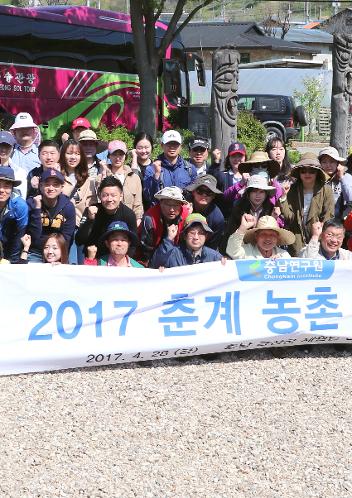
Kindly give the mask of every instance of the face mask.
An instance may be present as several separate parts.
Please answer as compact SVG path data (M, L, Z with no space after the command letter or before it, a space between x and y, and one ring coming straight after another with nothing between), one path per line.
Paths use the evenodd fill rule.
M267 179L268 181L269 177L267 169L262 169L264 168L257 167L252 169L251 176L254 175L258 175L263 177Z

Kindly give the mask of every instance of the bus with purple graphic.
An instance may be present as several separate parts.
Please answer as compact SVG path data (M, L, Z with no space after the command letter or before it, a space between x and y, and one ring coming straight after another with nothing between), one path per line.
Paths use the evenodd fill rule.
M23 8L0 6L0 119L7 120L21 111L29 112L41 127L43 135L48 138L53 137L59 128L71 122L79 116L85 116L91 123L94 129L103 124L109 128L124 126L131 130L136 128L140 97L140 89L133 48L133 36L129 15L86 7L56 6ZM187 128L187 118L190 99L190 85L189 70L197 71L197 85L204 86L204 68L201 60L196 54L186 53L180 41L176 39L168 48L159 72L158 87L158 129L167 128L167 119L171 110L179 112L179 125ZM159 21L156 32L156 41L161 38L167 26Z

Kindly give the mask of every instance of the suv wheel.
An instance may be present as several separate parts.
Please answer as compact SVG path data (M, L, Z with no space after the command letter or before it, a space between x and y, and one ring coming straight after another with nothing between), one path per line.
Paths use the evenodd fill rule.
M281 130L275 127L271 126L272 127L267 127L267 131L266 140L269 141L270 139L277 138L281 140L282 141L284 141L283 134Z

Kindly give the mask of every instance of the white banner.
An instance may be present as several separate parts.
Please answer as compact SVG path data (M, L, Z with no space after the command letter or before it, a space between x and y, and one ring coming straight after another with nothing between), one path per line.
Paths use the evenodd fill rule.
M293 259L289 260L255 260L228 261L224 267L218 262L170 269L161 273L157 270L126 268L36 265L0 265L1 314L0 345L0 374L10 374L123 363L209 353L312 343L352 341L352 313L350 283L352 263L340 261Z

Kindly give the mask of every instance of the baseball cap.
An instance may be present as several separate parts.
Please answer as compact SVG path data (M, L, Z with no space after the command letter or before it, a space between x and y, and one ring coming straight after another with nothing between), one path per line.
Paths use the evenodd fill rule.
M60 183L64 184L65 180L65 179L61 172L57 170L53 169L46 169L42 174L40 178L40 182L42 183L46 181L47 179L51 178L55 178L59 180L61 182Z
M201 147L205 149L209 149L210 147L209 141L207 139L201 138L194 138L189 144L189 149L191 149L191 150L198 147Z
M12 168L7 166L0 166L0 180L4 180L7 181L12 182L14 187L15 187L21 184L22 182L18 180L15 180L14 172Z
M208 225L206 218L202 215L198 213L193 213L189 215L188 215L186 219L185 218L184 226L182 231L183 233L197 224L200 224L204 230L208 233L212 234L213 232L209 226Z
M0 131L0 143L4 143L9 145L13 147L16 142L14 136L9 132L7 131Z
M175 130L168 130L162 135L162 139L161 140L162 144L166 144L170 142L176 142L180 144L182 144L182 139L180 133Z
M125 153L126 154L128 149L127 148L126 144L122 141L118 140L114 140L114 141L109 142L108 147L108 152L111 154L118 150L119 150Z
M33 118L32 117L29 113L25 112L21 112L16 115L14 124L10 127L10 130L13 130L21 128L30 128L37 127L37 125L33 122Z
M234 143L231 143L228 149L228 155L231 156L237 154L241 154L242 156L246 156L246 148L244 144L242 143L236 142L232 142Z
M79 141L98 141L96 133L93 130L89 129L85 129L87 130L83 130L79 135Z
M71 129L73 130L79 127L82 127L87 129L91 128L91 124L88 119L87 119L83 117L77 117L72 123Z

